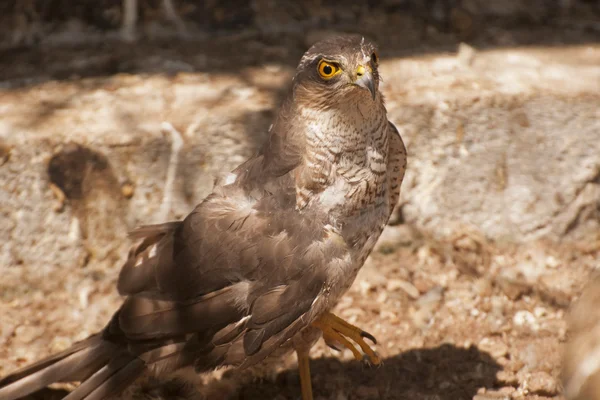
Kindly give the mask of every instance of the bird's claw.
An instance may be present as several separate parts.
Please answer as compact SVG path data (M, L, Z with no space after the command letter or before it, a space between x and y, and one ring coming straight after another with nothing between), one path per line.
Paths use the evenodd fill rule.
M371 334L365 331L361 331L360 336L361 334L361 337L369 339L373 344L377 344L377 341L375 337Z
M370 365L381 365L381 359L373 349L365 342L364 338L369 339L372 343L376 344L377 342L374 336L330 313L325 313L311 324L320 329L323 333L323 337L327 345L332 348L339 351L341 346L345 347L351 350L356 360L362 361L366 359ZM358 344L364 353L362 354L349 339Z

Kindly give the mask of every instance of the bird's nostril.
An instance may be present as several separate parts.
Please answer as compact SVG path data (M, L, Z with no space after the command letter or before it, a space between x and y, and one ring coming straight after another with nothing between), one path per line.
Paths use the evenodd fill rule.
M356 71L357 75L357 77L362 77L366 72L366 68L363 66L359 66Z

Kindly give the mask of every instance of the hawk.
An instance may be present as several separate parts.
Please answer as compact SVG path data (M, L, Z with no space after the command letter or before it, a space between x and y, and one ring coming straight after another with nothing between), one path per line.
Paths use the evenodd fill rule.
M104 399L121 391L143 373L163 373L192 365L201 373L221 366L250 367L287 347L294 348L298 356L303 400L312 400L308 351L321 332L327 344L347 346L358 359L363 356L350 341L356 342L373 364L380 363L378 356L364 340L374 337L329 312L353 282L386 224L398 199L406 165L406 150L397 129L388 119L379 85L377 46L358 35L331 37L313 45L300 60L290 93L278 111L262 150L215 184L214 190L184 220L138 228L130 234L136 241L119 275L118 290L125 300L104 330L62 352L9 375L0 381L0 400L16 399L56 382L82 381L66 398L91 400Z

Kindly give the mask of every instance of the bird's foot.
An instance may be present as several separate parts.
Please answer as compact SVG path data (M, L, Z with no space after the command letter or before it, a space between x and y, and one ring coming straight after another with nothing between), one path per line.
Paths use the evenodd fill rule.
M337 349L336 344L340 344L352 351L355 358L360 361L365 360L373 365L381 365L381 359L373 349L365 342L364 337L376 344L376 339L369 333L351 324L331 313L327 312L313 322L312 325L322 331L325 342L330 346ZM350 339L360 346L365 356L361 353L348 339Z

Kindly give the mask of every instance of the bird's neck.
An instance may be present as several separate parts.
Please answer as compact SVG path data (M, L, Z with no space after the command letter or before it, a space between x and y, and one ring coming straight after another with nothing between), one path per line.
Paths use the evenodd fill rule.
M328 159L332 161L336 158L355 155L358 163L368 148L378 145L381 133L381 127L387 120L384 106L369 98L365 101L351 103L342 107L324 109L307 107L301 108L298 114L301 120L299 122L304 125L306 134L306 151L316 153L322 153Z
M387 121L384 107L376 108L377 104L369 104L373 109L360 109L360 104L354 104L354 112L345 112L338 109L327 110L304 108L299 114L305 129L306 139L303 166L296 177L298 200L300 206L308 204L318 194L328 190L337 192L334 196L327 195L327 199L334 199L331 207L337 207L335 199L339 196L345 198L345 191L353 190L353 186L377 187L383 184L385 176L378 172L387 165L388 152ZM358 208L359 202L355 207L349 202L343 207Z

